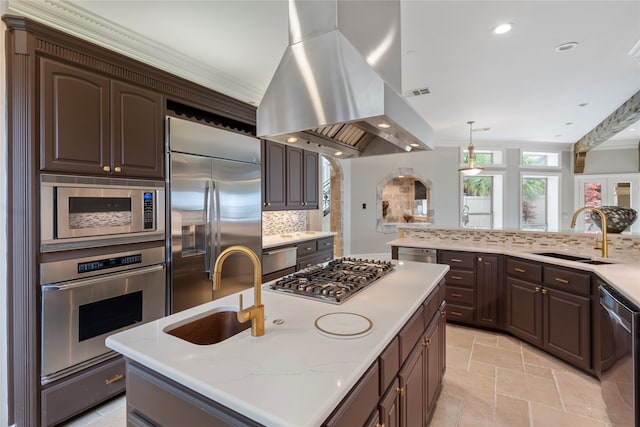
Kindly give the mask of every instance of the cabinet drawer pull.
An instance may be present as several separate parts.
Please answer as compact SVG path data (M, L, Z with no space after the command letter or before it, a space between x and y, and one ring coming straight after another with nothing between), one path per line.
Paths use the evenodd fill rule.
M396 387L396 391L399 396L403 396L404 394L404 387L398 387L397 389Z
M556 277L555 280L555 281L560 283L567 284L569 283L569 280L564 279Z
M463 316L463 314L459 312L454 311L450 311L450 314L454 316L461 317Z
M462 294L458 293L451 293L452 298L453 297L457 297L459 298L463 296Z
M329 246L332 244L328 242L326 242L325 241L324 246Z
M310 247L305 248L307 251L309 251L314 250Z
M514 268L514 271L520 273L526 273L526 270L524 269L518 268Z
M462 262L462 260L454 258L451 258L450 260L451 262L460 263Z
M122 171L121 167L117 166L114 169L115 172L118 173L122 172Z
M384 424L380 424L376 423L376 427L385 427L385 425Z
M124 378L124 374L117 374L113 377L105 380L105 384L108 385L116 382L123 379Z
M104 172L110 172L110 166L103 166L102 168Z
M535 292L539 292L541 291L541 287L540 286L536 286L535 288Z
M542 294L545 295L549 292L548 291L547 289L542 289Z
M462 280L462 277L458 276L451 276L451 279L458 280Z

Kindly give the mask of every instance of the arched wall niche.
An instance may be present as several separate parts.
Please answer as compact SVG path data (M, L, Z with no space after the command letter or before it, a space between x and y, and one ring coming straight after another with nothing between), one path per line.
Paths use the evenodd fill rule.
M376 204L376 215L377 219L376 230L383 233L396 233L398 225L407 223L428 225L432 223L434 212L431 201L432 183L429 179L415 172L413 168L399 168L381 179L377 185Z

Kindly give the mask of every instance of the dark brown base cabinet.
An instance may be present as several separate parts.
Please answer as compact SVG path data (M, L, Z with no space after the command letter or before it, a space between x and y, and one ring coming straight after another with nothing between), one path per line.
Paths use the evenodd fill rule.
M444 283L440 282L419 308L323 424L324 427L373 427L383 425L387 427L422 427L427 425L435 407L435 402L440 391L445 368L445 316ZM191 427L208 426L259 426L260 424L134 362L127 360L127 422L129 426L145 427L163 425L187 425Z
M516 259L507 258L506 315L506 330L516 336L545 350L577 367L587 370L592 370L592 315L593 296L590 274L568 269Z

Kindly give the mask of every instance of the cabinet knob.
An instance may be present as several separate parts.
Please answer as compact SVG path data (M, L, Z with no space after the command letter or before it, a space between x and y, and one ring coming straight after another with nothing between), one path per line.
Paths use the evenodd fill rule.
M536 286L535 288L535 292L539 292L541 291L541 287L540 286Z
M542 289L542 294L545 295L549 292L548 291L547 289Z
M120 173L122 171L121 167L117 166L114 169L114 170L116 173Z
M110 170L110 166L103 166L103 168L102 168L104 172L110 172L111 168Z
M399 396L403 396L404 392L404 387L398 387L397 389L396 387L396 392L397 392Z
M482 257L478 257L478 259L476 259L480 262L483 262L483 258Z

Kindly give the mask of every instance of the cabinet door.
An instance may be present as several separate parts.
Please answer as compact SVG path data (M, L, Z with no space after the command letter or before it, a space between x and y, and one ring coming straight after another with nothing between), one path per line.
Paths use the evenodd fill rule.
M112 172L117 176L152 178L162 179L164 175L164 152L162 96L157 93L116 81L111 82L111 123L112 149L111 164Z
M304 176L303 183L304 188L303 189L304 198L303 203L305 208L310 209L317 209L319 204L319 176L318 153L307 151L303 152L304 161L303 176Z
M545 288L542 290L543 298L544 338L543 346L546 350L576 366L586 369L591 369L591 347L590 298L579 296L552 289Z
M380 421L379 425L383 425L385 427L400 427L400 395L398 391L399 383L397 379L396 379L387 390L386 394L382 398L379 405L379 411Z
M263 210L277 210L285 208L285 177L286 173L285 166L285 145L276 143L269 141L263 141L262 148L262 165L263 171L262 175L263 189Z
M286 205L291 208L298 209L302 207L304 203L303 192L304 191L303 178L304 161L303 150L298 148L287 146L286 149L286 170L287 174L286 179L287 184L286 187Z
M506 329L510 332L524 340L542 347L542 317L541 286L511 278L508 278L506 282L507 287L506 292L507 298Z
M40 169L44 171L67 172L100 175L110 174L109 170L104 171L103 167L110 167L109 95L109 79L84 70L41 58L40 63L40 105L41 129L40 152Z
M425 352L421 343L419 343L406 361L404 366L399 373L401 400L401 425L404 427L421 427L425 426L424 409L425 396L424 383L425 375L424 371L425 363L424 359Z
M478 324L494 328L499 327L499 308L500 284L501 278L499 264L499 257L494 255L478 255L476 262L476 319Z
M423 344L426 352L425 361L425 397L424 406L425 420L429 419L432 412L435 407L436 400L440 387L443 372L442 369L443 361L441 360L442 354L441 348L444 344L441 325L444 321L438 312L433 318L425 334Z

